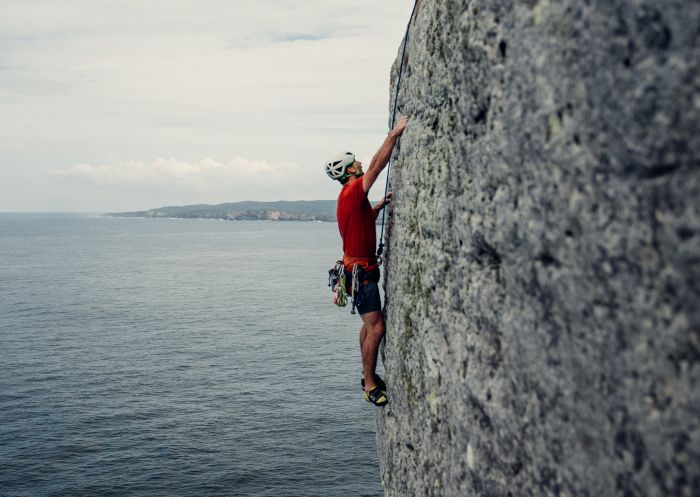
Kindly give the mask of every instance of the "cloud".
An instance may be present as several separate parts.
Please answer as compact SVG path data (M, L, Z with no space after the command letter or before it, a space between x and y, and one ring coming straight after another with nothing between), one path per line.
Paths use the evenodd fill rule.
M319 169L326 156L346 147L361 156L371 156L384 137L388 112L389 70L396 55L412 4L411 0L335 0L329 3L306 0L208 0L95 2L91 0L6 0L0 20L0 102L4 118L0 123L0 209L32 209L29 198L58 198L53 204L41 203L50 209L105 209L152 200L145 194L137 198L135 189L168 192L159 198L177 200L198 191L202 201L212 201L217 191L226 199L329 198L335 190ZM292 190L281 183L292 177L305 188ZM201 157L264 157L266 161L242 159L216 160ZM136 161L111 161L112 157L150 158ZM96 197L94 188L105 194Z
M324 188L317 188L318 179L322 179L322 170L310 175L299 165L292 162L276 162L235 157L227 160L219 160L211 157L200 160L190 161L173 158L160 158L149 160L112 161L108 163L79 163L47 173L46 179L56 193L56 198L69 210L106 211L130 211L162 206L207 203L212 204L242 200L254 200L271 201L283 199L296 200L315 198L333 198L338 191L330 181L323 182Z
M270 163L263 160L251 160L238 157L224 162L209 158L196 162L190 162L169 158L159 158L150 162L134 160L95 165L87 164L76 164L64 169L56 170L50 174L54 177L70 181L78 181L105 188L134 187L143 188L169 186L180 189L201 190L217 190L234 186L249 185L261 188L274 184L281 184L292 181L302 173L301 167L291 162Z

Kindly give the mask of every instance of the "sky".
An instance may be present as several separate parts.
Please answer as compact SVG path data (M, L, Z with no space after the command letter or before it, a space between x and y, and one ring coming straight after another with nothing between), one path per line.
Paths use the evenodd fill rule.
M335 199L339 186L323 173L324 162L339 151L352 151L366 166L388 132L390 67L396 57L413 4L411 0L206 0L111 0L0 0L0 212L72 211L103 212L149 209L161 206L258 200Z

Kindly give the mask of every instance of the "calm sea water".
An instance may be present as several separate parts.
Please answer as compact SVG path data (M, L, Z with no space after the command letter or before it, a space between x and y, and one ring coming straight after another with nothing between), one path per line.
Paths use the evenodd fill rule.
M361 372L357 333L361 319L331 305L326 282L328 269L341 251L335 224L126 219L80 215L0 214L0 497L34 496L275 496L382 496L375 445L374 408L362 399L359 381Z

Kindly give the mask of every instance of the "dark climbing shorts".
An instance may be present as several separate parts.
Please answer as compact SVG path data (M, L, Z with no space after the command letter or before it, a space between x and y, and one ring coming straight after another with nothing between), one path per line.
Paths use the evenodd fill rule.
M357 308L360 315L375 311L381 311L381 303L378 285L376 282L368 281L363 284L361 284L359 289L360 297Z
M363 273L360 279L359 292L355 299L357 309L360 315L375 311L381 311L381 302L378 284L379 278L379 269L367 273ZM352 273L346 270L346 278L350 286L352 279ZM348 295L351 295L351 289L348 287Z

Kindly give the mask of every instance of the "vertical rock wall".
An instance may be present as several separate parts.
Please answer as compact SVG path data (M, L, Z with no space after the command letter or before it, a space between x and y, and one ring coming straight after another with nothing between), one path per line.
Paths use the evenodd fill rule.
M387 337L383 353L391 402L378 416L378 445L386 497L442 496L699 496L700 486L700 3L696 0L421 0L412 26L398 108L411 118L392 173L395 197L387 251Z

